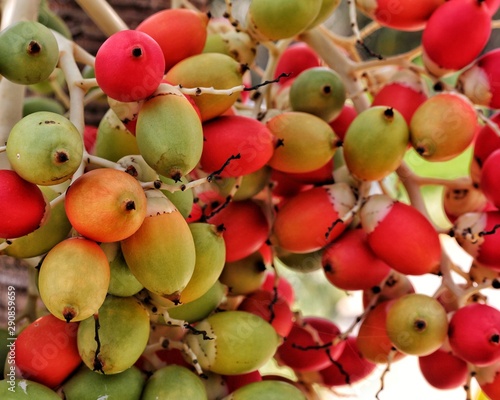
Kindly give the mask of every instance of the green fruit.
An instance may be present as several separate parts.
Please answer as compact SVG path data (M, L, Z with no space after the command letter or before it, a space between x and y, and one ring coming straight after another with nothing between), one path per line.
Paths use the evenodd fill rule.
M48 5L46 0L41 0L38 12L38 22L51 29L59 33L67 39L72 40L72 35L70 30L68 26L65 21L51 10Z
M40 111L26 116L16 123L12 129L8 138L7 149L7 157L13 168L24 179L39 185L53 185L61 183L67 180L74 174L81 164L83 153L83 143L82 136L70 120L59 114L46 111Z
M115 162L125 156L130 155L141 154L137 142L136 137L128 131L112 109L109 108L99 123L94 150L95 155L109 160Z
M55 37L51 30L38 22L32 21L20 21L11 25L0 32L0 75L9 80L15 83L26 85L34 84L42 81L48 78L57 65L59 58L59 48Z
M241 183L233 198L234 201L245 200L249 199L256 195L264 189L268 185L271 174L271 169L267 166L265 166L250 174L243 175ZM229 195L236 181L236 178L217 178L212 182L217 188L219 192L224 198Z
M257 251L248 256L236 261L230 262L226 262L219 278L220 282L227 286L229 295L241 295L248 294L260 288L265 279L266 273L266 267L261 253Z
M374 106L358 114L349 127L346 133L343 144L345 163L354 177L366 181L377 181L383 179L399 167L407 150L409 141L409 131L406 121L399 111L383 106Z
M397 299L391 306L387 314L386 326L387 334L394 345L398 350L406 354L425 356L435 351L441 347L447 337L448 329L448 321L446 311L439 301L429 296L423 294L413 293L402 296Z
M134 365L146 347L149 338L150 330L149 314L143 305L133 297L119 297L108 295L99 310L97 319L92 316L80 322L77 337L78 349L83 361L89 369L109 375L123 372Z
M218 53L204 53L193 56L191 56L179 62L167 72L165 78L170 84L181 85L186 88L202 88L229 89L243 84L242 76L246 68L231 57L227 55ZM202 121L208 120L220 115L226 111L235 103L238 98L236 94L231 95L211 94L191 95L200 112Z
M192 190L188 190L171 192L167 190L162 190L163 194L170 200L179 211L184 218L187 218L190 214L193 206L194 198ZM174 180L160 175L160 180L164 183L172 185L176 184ZM180 178L180 183L185 184L189 183L185 176Z
M346 90L340 75L332 69L325 67L317 67L307 69L298 75L292 82L289 94L290 98L290 104L293 110L305 112L318 116L327 122L331 121L339 115L344 105L346 98Z
M6 366L8 353L10 352L10 348L8 345L10 341L8 338L11 337L7 328L0 328L0 377L4 378L4 367ZM5 367L5 372L9 373L8 372L8 371Z
M197 322L207 317L219 306L223 299L226 292L226 287L218 281L216 281L211 288L200 297L188 303L185 303L168 309L168 314L170 318L185 321L189 323Z
M133 366L120 373L109 375L105 375L93 372L87 366L83 365L63 384L62 390L66 400L96 400L100 399L113 400L137 400L141 399L141 394L145 384L145 377L137 367Z
M250 65L254 62L257 51L256 44L250 35L244 32L233 30L227 30L229 31L209 34L203 50L204 53L219 53L227 55L231 57L239 63Z
M276 252L275 262L291 270L304 273L311 272L318 270L322 268L322 251L320 250L310 253L292 253L282 249L278 248Z
M66 215L64 202L60 202L51 208L48 218L38 229L27 235L16 239L13 243L4 250L4 254L18 258L29 258L39 256L46 253L57 244L66 239L71 229L71 225ZM41 186L40 188L46 198L49 202L53 200L61 194L48 186Z
M131 296L143 289L143 286L135 277L130 270L124 258L119 242L111 242L107 243L101 243L101 247L105 253L108 259L110 267L110 281L108 289L108 293L116 296L125 297Z
M197 113L189 101L183 94L173 87L160 85L160 89L152 96L145 101L139 113L136 128L137 143L144 160L159 174L178 181L183 176L192 171L198 163L202 154L203 140L203 133L201 123Z
M249 27L254 31L264 40L275 40L291 38L308 28L318 15L322 4L322 0L311 0L307 1L299 0L277 0L273 1L265 0L252 0L248 13Z
M136 278L147 290L176 302L179 300L181 291L185 288L192 276L195 266L195 244L187 222L175 207L160 191L146 190L148 205L147 215L138 231L121 242L122 251L128 266Z
M306 396L297 388L291 384L283 381L271 380L262 380L264 381L254 382L241 387L229 395L223 398L223 400L252 400L256 399L263 400L307 400Z
M36 96L31 96L24 99L22 115L24 116L40 111L47 111L62 115L65 113L65 108L56 100L48 97Z
M243 311L226 311L213 314L195 325L198 331L204 331L208 335L201 335L189 331L183 340L194 352L202 369L224 375L238 375L254 371L260 368L270 360L275 353L280 341L279 336L271 325L259 316Z
M0 398L3 400L30 400L34 399L39 400L61 400L57 393L42 384L32 381L24 379L19 379L11 380L9 377L4 380L0 380Z
M313 171L322 167L331 160L335 152L338 140L333 130L329 124L317 116L308 113L293 111L288 112L284 112L273 117L267 121L266 125L271 132L280 143L275 149L274 153L268 164L273 168L282 172L299 173Z
M200 377L185 367L177 365L169 365L156 370L153 374L147 381L142 395L141 400L155 400L159 399L166 400L177 400L181 399L198 400L208 400L206 389Z
M335 10L339 5L340 4L340 0L322 0L322 3L318 14L314 20L309 26L308 29L312 29L313 27L317 26L329 18Z
M225 244L222 231L212 224L199 222L201 223L191 223L188 225L194 240L195 250L195 265L193 274L187 285L181 293L180 300L181 303L188 303L200 297L210 289L218 279L224 267L226 251Z
M73 237L59 243L50 250L45 257L40 268L38 281L40 296L44 304L53 315L62 320L75 322L88 318L98 311L104 300L109 286L110 274L109 264L106 256L102 249L93 241L79 237Z
M65 77L63 71L59 68L55 68L54 70L48 78L42 81L28 86L29 89L37 94L42 95L50 95L54 94L54 90L51 81L53 80L55 84L61 87L65 84Z

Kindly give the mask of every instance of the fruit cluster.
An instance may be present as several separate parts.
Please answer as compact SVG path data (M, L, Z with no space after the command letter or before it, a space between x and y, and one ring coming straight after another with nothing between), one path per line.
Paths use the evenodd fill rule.
M472 379L490 399L500 399L500 311L488 302L483 290L500 288L500 183L496 174L500 167L499 50L484 52L500 0L347 1L353 36L338 36L325 28L324 22L338 10L340 0L250 0L244 22L234 17L232 2L226 0L224 16L206 14L183 0L146 18L136 29L115 30L93 56L74 43L65 25L42 3L38 22L32 20L6 21L17 13L2 15L4 28L0 33L0 93L29 90L33 95L20 102L2 103L0 135L6 139L0 155L8 166L0 170L0 253L30 262L30 274L43 308L25 310L8 328L16 327L15 356L5 360L5 379L0 382L1 399L19 399L21 392L37 399L157 399L319 399L319 390L349 387L375 374L378 366L385 366L382 380L392 364L405 357L418 357L421 375L436 389L465 388L464 397L470 399ZM305 315L295 302L295 288L282 274L283 269L303 274L322 270L325 282L341 291L362 293L363 311L346 329L329 316ZM381 26L404 32L422 31L421 47L394 56L361 58L359 49L369 50L364 39ZM409 155L437 168L450 162L467 172L456 179L418 175L408 164ZM424 186L440 186L443 194L440 202L446 221L437 221L426 203ZM110 106L97 128L85 124L85 106L95 100ZM441 283L433 295L417 292L411 279L431 275ZM452 240L471 257L469 267L455 265L445 245ZM92 15L103 26L119 18L107 7ZM359 30L355 12L362 12L372 23ZM271 362L284 374L262 372ZM263 65L257 57L258 50L267 56Z

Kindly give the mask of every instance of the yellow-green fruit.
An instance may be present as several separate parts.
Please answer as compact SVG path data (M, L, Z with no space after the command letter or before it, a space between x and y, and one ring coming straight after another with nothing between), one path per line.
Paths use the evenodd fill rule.
M194 240L187 222L175 207L160 191L149 189L146 193L148 204L147 215L138 231L120 243L124 257L131 271L137 279L148 290L156 294L169 298L173 301L178 301L180 294L192 277L195 266L195 247Z
M183 94L173 87L168 85L161 85L155 94L145 101L139 113L136 128L136 138L140 153L146 162L160 175L171 178L177 181L195 168L201 158L203 143L203 134L201 122L196 111L189 101Z
M119 297L108 295L99 310L97 317L92 316L80 322L77 335L77 343L80 356L87 367L94 371L109 375L123 372L134 365L146 347L150 333L150 324L149 315L145 307L135 297Z
M192 210L194 199L193 190L188 190L171 192L167 190L162 190L163 194L170 200L179 211L184 218L187 218L190 214ZM164 183L171 185L177 184L174 180L160 175L160 180ZM178 184L187 184L188 180L183 176Z
M181 293L180 298L180 303L187 303L197 299L209 290L218 279L224 267L226 251L225 244L223 237L223 231L214 225L207 223L200 222L196 223L191 223L188 225L194 241L195 249L195 265L193 274L187 285Z
M181 399L198 400L208 400L206 389L200 377L185 367L178 365L169 365L156 370L153 374L147 381L142 395L141 400L155 400L159 399L166 400L177 400Z
M256 43L251 36L244 32L238 31L231 29L231 30L209 34L203 50L204 53L221 53L231 57L240 63L250 65L254 62L257 52L256 47Z
M336 118L340 113L344 105L346 98L346 90L340 75L332 69L325 67L314 67L306 70L299 74L292 82L289 94L290 105L294 111L300 111L310 113L319 117L328 122Z
M14 23L0 32L0 73L4 78L16 83L23 85L28 85L37 83L47 79L55 68L59 59L59 48L55 37L51 30L38 22L25 20Z
M60 396L55 392L44 385L30 380L16 378L12 382L10 378L0 380L0 398L3 400L30 400L34 399L39 400L61 400Z
M206 332L206 335L201 335L190 332L184 337L184 341L194 352L202 369L225 375L238 375L254 371L262 367L273 357L280 342L279 336L271 325L259 316L243 311L225 311L213 314L196 325L196 330Z
M230 56L219 53L202 53L188 58L181 61L168 71L164 79L174 85L181 85L185 88L202 88L229 89L243 84L243 74L246 70L246 67L236 61ZM235 103L238 98L237 93L230 94L208 94L192 94L191 97L200 111L202 121L208 120L220 115L226 111Z
M351 123L346 133L343 144L345 162L352 175L361 180L368 181L379 181L394 171L400 166L409 144L409 131L407 123L399 111L383 106L374 106L358 114Z
M263 40L275 40L291 38L308 28L318 15L322 4L322 0L276 0L272 1L266 0L252 0L248 14L248 20L249 28Z
M108 289L108 293L117 296L126 297L134 295L144 288L143 286L132 273L127 265L122 252L121 247L119 242L110 242L108 243L101 243L101 247L105 253L108 259L110 267L110 281Z
M145 383L145 376L137 367L133 366L120 373L111 375L105 375L93 372L86 365L82 365L63 385L62 390L65 396L65 400L76 400L91 399L95 400L99 399L116 400L124 399L131 400L140 400Z
M168 309L168 316L173 319L185 321L189 323L195 323L205 318L219 306L223 299L226 293L226 287L218 281L216 281L209 290L200 297L188 303L185 303Z
M260 192L268 185L271 174L271 168L265 166L252 173L245 175L243 175L241 183L232 199L236 201L249 199L256 195ZM217 178L212 181L221 195L225 198L229 195L236 182L236 178Z
M54 99L48 97L38 96L32 96L24 98L23 107L22 113L23 117L32 113L40 111L47 111L55 113L62 115L65 113L65 109L60 102Z
M279 114L267 121L266 125L271 132L277 139L279 144L276 148L273 155L268 164L273 168L282 172L299 173L313 171L322 167L331 160L337 147L338 138L329 124L317 116L303 112L290 111Z
M68 26L64 20L58 15L52 11L47 3L47 0L41 0L38 12L38 22L51 29L59 33L69 40L72 40L72 35L70 30Z
M37 94L44 95L51 95L55 92L52 84L52 80L56 86L63 86L65 83L65 77L63 71L59 68L55 68L53 72L49 76L48 78L42 81L28 86L29 90Z
M307 398L300 390L291 384L283 381L271 380L262 380L264 381L255 382L242 386L229 395L223 398L223 400L252 400L256 399L263 400L306 400Z
M28 115L24 117L14 125L9 135L7 145L7 157L13 169L23 178L38 185L53 185L61 183L69 179L76 171L81 164L83 153L83 141L80 133L70 120L59 114L46 111L40 111Z
M93 241L79 237L67 239L59 243L51 249L43 260L39 273L39 288L40 296L44 304L51 313L58 318L69 322L82 321L95 313L103 303L109 286L110 274L109 264L106 256L102 249Z
M329 18L339 5L340 4L340 0L322 0L322 2L319 13L318 14L312 23L309 25L308 29L310 29L320 24Z
M109 109L105 114L101 120L98 127L95 145L93 152L96 156L115 162L125 156L129 155L140 154L140 151L138 147L136 137L128 131L124 124L118 118L113 110Z
M4 253L10 256L18 258L29 258L39 256L45 254L58 243L66 239L71 229L71 225L66 215L64 202L60 202L51 208L48 218L38 229L27 235L16 239L13 243L4 250ZM46 198L49 202L53 200L61 194L48 186L41 186L40 188Z
M265 279L266 273L266 267L261 253L257 251L242 259L231 262L226 262L218 280L228 287L228 295L241 295L248 294L260 288Z

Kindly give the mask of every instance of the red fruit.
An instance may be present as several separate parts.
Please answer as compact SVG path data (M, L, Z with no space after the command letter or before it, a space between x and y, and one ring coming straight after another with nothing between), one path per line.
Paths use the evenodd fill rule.
M177 8L179 9L166 9L158 12L148 17L139 24L136 29L149 35L160 45L164 58L165 72L167 71L178 62L192 55L200 54L204 48L207 36L207 26L209 19L207 14L199 11Z
M374 254L367 242L367 235L365 231L361 229L352 229L344 233L323 251L322 263L325 274L330 283L342 290L364 290L372 288L379 285L382 280L390 273L391 269L388 265Z
M57 318L50 313L29 324L18 336L15 343L16 365L20 370L24 378L41 383L51 388L59 386L81 363L77 345L77 337L78 323L74 322L68 323Z
M227 205L223 205L213 211L214 215L207 219L208 222L217 226L222 225L224 226L223 236L226 247L226 261L230 262L239 260L257 251L267 239L269 235L269 224L266 217L259 204L252 200L243 200L241 201L233 201Z
M449 331L448 335L451 348L456 355L466 361L477 366L483 366L490 365L500 360L500 311L488 305L479 303L473 303L462 307L455 312L451 317L449 324Z
M85 125L84 130L84 143L85 149L88 153L93 154L93 150L97 135L97 130L99 129L95 126L87 125Z
M272 169L271 172L271 176L272 188L273 196L286 199L290 198L302 191L313 188L312 184L307 184L299 181L293 178L291 174Z
M41 224L46 211L46 202L42 192L38 186L21 178L15 171L9 170L0 170L0 204L2 204L0 212L0 238L12 239L26 235L37 229Z
M112 35L100 46L95 59L95 75L98 84L106 95L116 100L124 102L131 102L144 99L151 95L157 89L163 78L165 62L162 51L158 43L146 33L133 30L122 30Z
M404 82L392 82L383 86L379 92L375 96L372 102L372 106L376 106L381 105L391 107L395 109L401 113L409 126L411 118L418 107L427 99L427 95L413 86Z
M350 124L354 119L357 115L356 109L352 105L345 103L340 113L336 118L329 122L330 126L332 127L337 137L343 140Z
M441 348L428 355L419 357L419 365L421 373L429 384L439 389L443 390L456 388L465 385L468 377L469 371L466 362L453 354L450 350L446 350Z
M483 1L473 0L455 0L446 2L437 9L429 19L423 32L422 41L424 57L424 62L431 71L438 69L453 70L458 70L470 64L481 52L487 43L491 33L491 16L489 8Z
M247 295L243 300L238 307L238 310L250 312L261 317L272 325L280 336L285 337L289 334L293 324L293 313L284 297L280 296L278 292L275 297L274 292L263 290L258 290Z
M283 249L293 253L309 253L320 249L337 238L345 229L349 222L336 222L346 214L355 204L355 198L347 184L340 183L313 188L299 193L287 201L277 212L274 224L274 234L277 244Z
M302 323L295 322L289 334L282 345L278 347L277 355L280 362L296 371L318 371L330 365L331 359L337 360L346 345L344 340L335 345L331 342L340 334L339 328L331 321L325 318L311 316L303 318Z
M417 1L409 0L400 0L396 2L389 0L366 1L360 0L355 3L372 18L383 26L403 31L415 31L424 28L427 21L433 13L446 0L421 0Z
M264 123L249 117L234 115L235 116L222 116L203 123L203 133L204 137L203 150L200 161L201 167L204 171L210 173L221 169L230 158L239 155L239 159L232 159L219 175L223 177L235 177L252 173L265 166L273 154L274 148L274 137Z
M293 305L295 298L294 290L293 287L287 279L280 275L279 277L276 288L279 296L284 298L288 303L289 305ZM266 275L265 280L260 289L275 293L274 292L275 282L275 276L274 272L267 272Z
M329 184L333 184L333 158L323 166L313 171L302 173L287 173L288 176L293 179L305 184L324 185Z
M355 336L349 336L345 341L345 345L343 350L336 362L325 368L319 371L319 373L322 379L321 383L326 386L337 386L350 385L364 379L374 371L376 364L365 359L358 349Z
M500 149L500 138L492 128L488 125L484 125L478 132L474 144L473 155L475 160L478 162L481 168L487 158L491 153L497 149ZM494 123L499 124L500 122L500 112L497 112L490 118Z
M500 166L500 148L491 153L488 157L485 162L481 170L480 177L480 188L486 197L495 207L500 208L500 181L498 178L498 173Z
M422 275L428 273L434 273L438 271L441 258L441 246L438 234L431 223L415 208L407 204L396 201L386 195L372 195L362 207L360 214L362 227L368 234L368 244L376 255L396 271L409 275Z
M296 77L303 71L310 68L321 66L321 60L314 50L305 43L301 42L297 42L290 45L281 55L277 64L274 77L275 79L280 75L284 73L287 74L291 74L287 77L280 78L279 84L283 84L290 80L294 79Z
M223 375L223 379L227 386L228 393L231 393L241 387L251 383L256 382L262 381L262 376L258 370L256 370L251 372L243 374L237 375Z

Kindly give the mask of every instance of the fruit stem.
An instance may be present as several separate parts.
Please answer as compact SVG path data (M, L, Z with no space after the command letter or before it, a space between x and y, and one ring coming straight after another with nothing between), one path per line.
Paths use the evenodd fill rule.
M75 0L98 27L107 37L119 31L129 29L127 25L107 1L103 0Z

